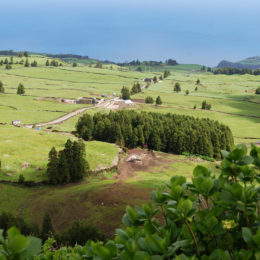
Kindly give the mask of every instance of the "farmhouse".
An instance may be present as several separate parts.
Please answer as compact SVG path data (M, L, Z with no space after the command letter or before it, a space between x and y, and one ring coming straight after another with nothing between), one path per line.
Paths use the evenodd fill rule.
M12 125L17 125L21 124L21 121L19 120L13 120L12 123Z
M96 104L101 100L98 98L92 97L94 98L88 97L80 97L76 100L76 104Z

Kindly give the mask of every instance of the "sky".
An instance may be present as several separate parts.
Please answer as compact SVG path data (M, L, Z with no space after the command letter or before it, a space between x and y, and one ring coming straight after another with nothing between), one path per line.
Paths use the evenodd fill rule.
M238 61L248 57L260 55L260 17L259 13L260 7L260 0L146 0L22 0L1 0L0 31L0 50L25 50L48 53L70 53L83 55L104 60L106 59L119 62L135 60L154 60L163 61L170 58L175 59L180 63L201 64L209 66L215 66L222 60Z

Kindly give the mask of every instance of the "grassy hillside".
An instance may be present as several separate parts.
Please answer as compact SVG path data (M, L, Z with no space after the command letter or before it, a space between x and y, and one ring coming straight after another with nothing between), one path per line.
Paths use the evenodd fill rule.
M174 174L184 175L189 178L196 164L200 163L206 166L215 168L214 164L196 159L188 158L181 156L156 153L155 163L142 169L137 167L132 175L122 179L113 178L116 174L108 173L97 176L77 184L71 184L54 187L27 188L23 187L0 184L0 195L3 199L3 203L0 204L0 211L8 211L25 216L29 220L41 224L44 213L49 212L56 230L62 230L70 225L74 219L82 219L104 231L108 236L113 236L115 228L121 225L121 219L127 204L134 205L140 205L146 201L150 200L149 194L152 189L160 187L166 181Z
M53 145L58 150L63 149L67 139L76 139L71 135L63 135L56 133L46 132L10 126L0 126L1 137L0 142L0 156L2 163L2 171L0 171L0 180L6 180L17 181L20 174L24 174L25 180L30 180L37 181L46 180L46 168L48 161L48 154ZM95 169L98 167L102 167L111 166L112 162L119 151L115 145L106 143L93 141L93 142L86 142L86 158L90 165L90 169Z
M157 95L161 97L163 101L162 105L157 107L140 103L138 109L168 113L169 112L188 115L192 115L196 117L206 117L223 123L229 126L236 138L243 138L248 137L260 139L260 111L258 108L260 105L260 97L254 94L254 90L258 87L260 78L259 76L243 75L235 75L231 76L221 75L214 75L207 73L181 73L173 72L172 75L162 82L151 85L145 92L132 96L140 102L144 102L145 97L149 95L156 99ZM200 109L203 99L213 105L210 111ZM180 82L182 91L177 94L173 89L176 82ZM197 79L200 79L200 84L196 85ZM186 90L189 90L189 95L184 94ZM248 140L244 139L244 142L251 142ZM198 109L193 109L195 104ZM198 90L194 90L197 86Z
M143 86L142 80L147 77L160 76L165 69L171 70L171 76L150 86L141 93L132 96L135 103L132 109L166 113L170 112L217 120L229 126L234 134L236 143L260 142L260 97L254 94L260 83L260 76L240 75L226 76L200 72L201 65L185 65L154 67L143 67L143 72L137 72L135 67L126 67L122 68L115 65L105 64L102 69L91 67L82 63L75 67L65 61L61 67L45 67L47 58L39 55L31 55L29 61L37 60L39 66L35 68L26 68L22 65L14 63L12 70L6 70L4 65L0 67L0 80L4 83L5 93L0 95L0 159L2 163L2 169L0 173L0 180L18 180L19 174L23 174L26 180L40 181L46 179L46 167L48 160L48 153L54 145L60 151L68 138L77 138L69 132L75 130L75 125L80 115L75 116L60 124L42 127L40 130L15 127L11 125L11 121L17 119L23 124L31 124L53 120L77 109L92 106L88 105L64 104L59 101L63 98L96 97L106 94L105 100L114 98L113 93L120 94L122 86L131 87L135 81L139 81ZM91 224L103 229L107 234L112 236L115 227L119 227L126 204L137 205L149 200L149 191L165 182L174 174L185 175L188 179L198 162L216 170L215 163L206 162L196 158L156 153L155 157L151 157L144 166L129 164L125 159L128 155L123 156L119 172L109 172L87 178L80 183L69 184L64 186L47 186L35 188L28 188L4 184L0 184L0 195L2 199L0 205L0 211L8 211L25 216L29 220L41 223L43 215L46 211L50 212L55 228L61 230L68 226L76 218L85 219ZM114 144L92 141L86 143L86 157L92 169L110 166L118 153L118 148ZM144 100L148 95L154 98L161 96L163 104L159 106L145 104ZM24 83L26 93L22 96L15 94L19 83ZM210 111L200 109L203 99L213 105ZM92 108L86 113L94 113L98 111L106 113L110 110L106 107ZM173 86L177 81L181 84L182 91L178 94L173 92ZM22 60L14 56L14 62ZM196 85L196 80L200 78L200 84ZM189 95L184 94L189 89Z

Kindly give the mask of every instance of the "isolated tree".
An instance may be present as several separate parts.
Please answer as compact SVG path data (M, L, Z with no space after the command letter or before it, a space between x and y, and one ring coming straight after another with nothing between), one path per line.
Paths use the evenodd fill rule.
M22 53L24 52L19 52L18 57L22 58L24 54Z
M145 100L146 103L149 104L153 104L154 102L153 98L151 96L147 96Z
M5 89L4 89L2 81L0 81L0 93L4 93L5 91Z
M49 60L47 60L45 65L48 66L50 65Z
M159 80L163 80L163 76L161 74L159 77Z
M34 60L31 64L31 67L37 67L37 61Z
M202 103L202 107L201 108L206 110L210 110L211 108L211 104L208 103L204 100Z
M195 88L195 91L199 90L198 89L197 85Z
M6 58L5 57L4 64L8 64L8 59Z
M24 55L26 58L30 56L29 55L27 51L26 52L25 50Z
M13 64L14 63L13 58L11 55L9 64Z
M201 84L200 83L200 79L197 79L196 84L197 85Z
M102 64L103 63L99 62L95 65L95 68L102 68Z
M195 110L197 108L196 103L193 108Z
M260 87L258 87L255 92L255 94L260 94Z
M141 92L141 86L139 82L135 82L133 85L132 89L131 90L131 95Z
M122 99L127 100L131 99L130 98L130 92L128 88L124 86L123 86L122 90L121 88Z
M28 60L28 57L25 62L25 65L23 66L28 67L30 66L30 64Z
M153 82L156 83L158 81L156 76L153 77Z
M162 101L159 95L156 99L156 105L161 105L162 103Z
M179 82L176 82L174 86L174 92L178 92L177 93L181 91L181 86Z
M165 78L166 78L170 75L170 71L169 70L165 70L163 76Z
M77 63L75 62L73 62L72 66L75 67L77 67Z
M209 66L207 69L208 72L211 72L212 70L211 66L210 68Z
M5 69L8 70L12 69L12 68L11 64L6 64L6 65Z
M185 93L187 95L189 95L189 90L186 90Z
M19 177L18 183L19 182L21 184L23 184L25 180L24 176L22 175L24 174L20 174Z
M42 224L41 237L44 240L42 241L46 241L49 237L53 237L54 233L54 229L52 225L52 221L50 215L47 213L45 213Z
M24 85L20 83L18 86L17 90L17 94L21 95L24 94L25 94L25 90Z

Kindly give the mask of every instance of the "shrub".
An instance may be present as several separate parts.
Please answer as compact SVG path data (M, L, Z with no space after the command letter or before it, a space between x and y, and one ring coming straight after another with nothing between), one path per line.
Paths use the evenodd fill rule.
M159 95L156 99L156 105L161 105L162 103L162 101Z
M4 89L2 81L0 81L0 93L4 93L5 91L5 89Z
M71 227L66 230L59 236L57 236L57 241L59 244L73 246L76 244L81 245L85 245L86 241L90 239L94 241L105 241L105 235L100 233L100 231L94 227L82 222L78 221L74 221L74 222Z
M147 96L145 100L145 103L149 104L153 104L154 102L153 98L151 96Z
M174 86L174 90L173 88L174 92L178 92L177 93L181 91L181 86L179 82L177 82Z
M24 94L25 94L25 90L24 85L20 83L18 86L17 90L17 94L21 95Z
M210 110L211 108L211 104L210 104L205 101L202 102L202 107L201 108L205 110Z
M121 90L122 98L122 99L127 100L131 99L130 98L130 92L128 88L124 86Z

